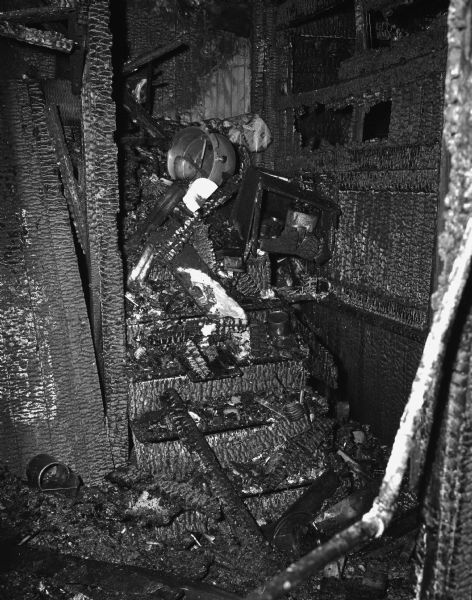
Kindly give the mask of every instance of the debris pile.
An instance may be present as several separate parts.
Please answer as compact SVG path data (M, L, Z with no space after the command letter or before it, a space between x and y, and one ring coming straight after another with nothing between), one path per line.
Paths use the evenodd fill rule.
M95 600L106 598L129 598L130 587L110 577L118 564L134 586L133 593L155 593L158 598L176 598L182 595L180 588L189 580L193 586L208 584L216 597L225 598L223 590L243 596L267 577L353 522L368 508L377 490L388 452L371 434L369 428L350 421L342 424L319 414L314 421L318 438L323 434L323 468L306 478L307 486L294 485L286 491L287 499L260 493L239 496L236 492L241 481L237 473L229 470L216 474L210 447L198 449L201 443L192 431L196 426L173 392L167 399L174 401L173 417L183 424L177 426L187 447L199 455L199 465L186 482L146 474L135 465L112 472L108 483L98 487L82 487L73 499L59 492L44 492L30 486L1 468L0 523L5 558L2 585L9 598L34 599L41 593L53 598L85 597ZM397 516L384 538L368 543L357 552L329 565L296 593L298 598L312 598L315 589L324 598L388 598L397 600L408 597L412 554L417 524L416 502L412 494L405 490L400 499ZM240 534L235 514L244 521L243 530L254 531L246 538ZM284 454L276 446L268 462L277 462ZM54 552L55 568L44 568L44 561L51 561L49 554ZM261 507L265 500L268 504L270 518L265 517ZM152 588L147 578L158 577ZM191 589L185 588L185 595L193 598ZM261 473L251 474L262 482ZM74 576L68 571L74 566Z

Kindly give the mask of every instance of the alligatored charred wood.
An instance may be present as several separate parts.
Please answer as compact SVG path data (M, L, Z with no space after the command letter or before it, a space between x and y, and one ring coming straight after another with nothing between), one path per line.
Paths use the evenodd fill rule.
M69 54L73 51L75 45L74 41L55 31L46 31L39 29L28 27L21 24L3 21L0 24L0 36L16 40L17 41Z
M219 463L214 453L190 416L181 397L175 389L171 388L166 391L162 399L171 415L180 438L190 453L197 455L204 470L209 476L215 488L216 493L222 502L228 514L229 522L233 529L236 536L244 544L248 541L258 544L262 548L267 547L267 542L253 517L249 512Z
M111 97L112 77L110 50L112 41L109 29L109 3L105 0L96 0L90 4L88 12L86 64L81 97L82 108L85 187L90 254L90 302L93 325L93 335L102 381L105 400L109 437L114 460L118 465L125 461L128 453L126 408L128 400L128 390L124 367L125 363L124 298L122 275L122 264L116 226L119 201L117 167L117 151L113 138L116 125L115 104Z

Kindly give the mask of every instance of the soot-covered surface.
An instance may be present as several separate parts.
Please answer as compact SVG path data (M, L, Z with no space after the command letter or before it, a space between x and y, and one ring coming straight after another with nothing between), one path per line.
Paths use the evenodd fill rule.
M144 473L133 466L111 473L106 484L93 487L83 487L75 498L38 491L1 466L0 525L3 568L0 581L1 598L30 600L42 598L86 600L137 598L178 598L185 592L176 588L191 580L197 586L187 590L185 597L196 598L209 593L205 588L198 588L198 584L209 584L242 597L296 557L327 538L349 520L367 509L382 475L388 449L380 444L367 429L353 422L341 424L326 418L325 423L332 441L325 449L325 460L331 475L317 480L320 487L337 482L329 495L312 516L316 529L311 526L300 528L296 521L283 520L274 512L273 521L258 519L258 525L276 547L244 545L234 537L230 521L222 517L218 499L206 484L203 472L189 486L172 489L159 484L159 479ZM338 562L329 565L295 593L294 598L407 598L411 593L412 557L416 527L414 512L415 500L409 492L403 492L398 510L398 517L386 538L371 543ZM204 517L204 527L194 531L191 524L185 525L186 514L197 506ZM164 579L162 573L176 576L175 582ZM143 568L161 572L157 579ZM171 525L180 520L182 525L177 529ZM356 464L346 462L346 456L352 458ZM126 565L119 572L115 570L118 565ZM178 530L180 535L167 535Z

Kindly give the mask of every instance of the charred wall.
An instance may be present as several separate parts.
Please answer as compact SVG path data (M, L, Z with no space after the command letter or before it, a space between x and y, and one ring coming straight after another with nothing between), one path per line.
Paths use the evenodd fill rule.
M117 231L118 198L116 148L113 137L116 125L114 104L111 97L112 79L110 52L109 7L106 1L98 0L85 3L63 3L59 6L36 6L9 16L15 21L2 29L2 36L1 153L0 305L3 319L0 328L0 456L13 469L22 473L34 454L47 454L75 469L87 483L100 481L108 471L128 458L127 390L124 373L125 361L122 267ZM1 9L23 8L23 3L3 2Z
M446 43L446 18L442 4L411 32L391 25L384 46L369 48L368 15L374 10L383 10L386 4L286 1L276 5L259 0L254 9L253 105L267 120L274 133L274 143L263 158L267 166L314 181L322 193L335 200L341 210L336 249L333 258L319 275L329 281L332 293L327 301L313 306L313 320L319 334L338 359L343 373L340 396L349 398L354 416L374 423L377 432L386 438L392 438L416 368L429 321L429 303L433 270L438 197ZM299 36L312 36L315 45L319 43L317 25L323 21L325 34L337 41L326 49L331 81L315 76L310 90L300 90L295 72L317 67L311 52L300 53L294 44ZM387 25L377 26L376 32L385 32ZM399 4L389 3L390 13ZM388 23L386 13L381 17Z
M176 4L147 0L143 2L136 0L126 0L125 5L128 54L130 58L159 46L164 46L178 40L182 42L181 48L165 56L155 68L141 69L127 81L130 86L137 85L146 77L151 83L152 92L146 101L156 116L194 120L213 117L225 117L240 114L248 107L250 91L248 62L249 48L247 27L243 13L232 14L230 6L224 9L230 13L220 14L220 3L214 2L202 3Z
M68 212L57 175L56 159L44 118L44 105L38 84L13 81L2 87L2 141L0 182L2 187L1 222L0 294L2 306L0 385L2 399L0 409L0 455L12 469L23 472L27 463L36 453L47 453L59 457L82 474L85 481L98 481L112 467L103 422L101 393L92 342Z

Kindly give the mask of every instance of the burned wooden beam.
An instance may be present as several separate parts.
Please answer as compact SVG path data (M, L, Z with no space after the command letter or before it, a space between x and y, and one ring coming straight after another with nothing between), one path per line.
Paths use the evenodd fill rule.
M167 136L146 111L133 97L130 92L126 92L123 102L125 109L129 112L131 120L143 128L152 138L167 139Z
M46 6L29 8L0 12L0 21L4 21L26 23L38 23L64 20L68 18L70 14L75 10L74 5L68 6Z
M117 167L117 149L114 143L114 133L116 129L116 107L112 97L112 64L110 51L112 43L109 27L110 7L108 0L95 0L89 4L87 22L86 59L81 96L82 110L82 132L84 163L84 195L86 202L90 263L89 274L90 310L95 349L101 377L110 447L115 465L123 464L128 458L128 424L127 420L128 384L125 371L126 355L125 345L123 267L118 236L119 197Z
M57 106L49 104L45 108L46 121L51 138L53 142L62 181L64 188L64 194L67 202L70 215L74 225L79 243L85 255L88 253L88 242L86 216L85 205L81 198L77 181L75 177L72 163L69 155Z
M164 405L168 409L182 442L186 447L188 451L197 455L204 470L209 476L215 488L215 492L227 511L230 526L234 529L235 534L242 542L247 541L260 546L261 550L267 547L267 542L253 517L245 505L221 466L213 451L189 414L181 397L175 389L169 388L162 398Z
M123 75L128 75L132 73L142 66L160 58L178 49L182 50L187 47L181 40L177 39L169 44L155 48L153 50L143 53L124 63L122 71Z
M53 31L46 31L34 28L24 26L24 25L3 20L0 24L0 36L16 40L17 41L69 54L71 53L75 46L75 42L60 33Z

